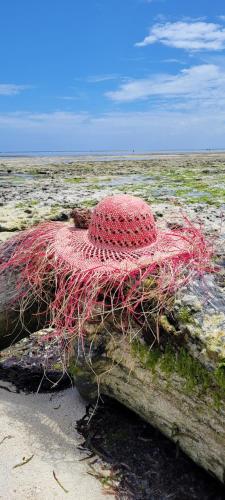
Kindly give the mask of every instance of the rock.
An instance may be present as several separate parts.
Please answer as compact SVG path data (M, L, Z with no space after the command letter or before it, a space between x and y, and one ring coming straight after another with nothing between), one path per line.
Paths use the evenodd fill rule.
M192 356L199 360L207 369L216 370L218 366L224 362L225 358L225 288L216 283L216 278L211 275L207 275L202 282L197 280L187 289L182 290L174 305L174 317L178 320L180 334L184 337L187 347Z
M54 221L67 221L69 219L69 215L63 212L59 213L58 215L51 217L51 220Z
M23 337L27 336L32 332L34 332L44 326L46 320L46 306L43 304L38 304L34 302L27 310L22 303L19 302L16 292L17 282L17 276L12 272L7 272L0 275L0 349L1 349L7 346Z
M175 220L173 221L168 221L167 223L167 227L171 230L179 230L183 228L185 226L181 223L179 223Z
M15 299L15 293L16 281L15 276L7 274L3 274L0 279L0 347L10 344L15 337L19 334L18 325L19 314L18 307L18 303ZM21 323L20 326L21 329Z
M18 391L23 390L31 392L49 392L61 390L71 386L72 382L66 370L66 359L60 355L60 341L54 340L54 344L51 340L52 329L44 329L30 335L30 337L21 340L15 344L0 352L0 379L14 384Z
M6 241L8 239L12 237L12 233L13 232L9 231L5 230L7 231L3 231L1 232L0 230L0 243L2 243ZM15 232L14 231L13 236L17 233Z
M93 402L102 394L112 397L132 410L171 439L196 462L218 478L221 482L225 482L225 371L224 367L225 351L225 319L224 312L225 302L224 291L217 287L212 276L208 276L205 283L195 282L193 286L181 292L175 303L173 314L160 317L160 345L156 344L149 331L140 335L140 328L133 325L132 330L133 342L128 335L123 335L109 319L104 328L85 338L84 349L76 340L74 361L70 361L70 370L73 374L75 383L82 395ZM208 289L208 300L206 300L206 289Z
M14 232L18 230L18 227L14 226L12 226L9 228L8 228L4 226L0 225L0 232L8 232L6 231L10 232Z
M85 354L81 354L71 370L74 375L75 384L83 396L93 401L97 399L100 393L114 398L132 410L171 439L197 463L224 482L225 478L224 470L225 458L225 411L224 396L221 400L221 392L212 379L207 387L208 372L202 370L198 363L193 363L192 358L183 351L177 353L168 351L161 353L154 350L150 351L149 346L136 343L132 345L128 338L110 335L102 344L98 338L98 346L87 344ZM193 370L192 375L184 372L189 368Z
M87 209L75 208L71 211L70 217L73 218L75 226L76 227L82 229L87 229L89 226L92 214L92 210L91 209Z

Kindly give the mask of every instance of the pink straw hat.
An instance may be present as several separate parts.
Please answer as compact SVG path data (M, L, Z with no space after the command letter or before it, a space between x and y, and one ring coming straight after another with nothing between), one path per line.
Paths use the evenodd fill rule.
M197 275L201 275L208 267L212 253L212 249L199 229L186 220L186 226L181 229L167 232L158 230L149 205L141 199L128 195L115 195L103 199L93 211L88 229L80 229L66 223L56 222L44 222L14 238L2 246L3 263L0 269L4 270L8 268L21 271L18 284L22 299L41 297L48 305L51 318L50 323L60 335L64 332L81 335L85 332L84 326L86 321L93 317L93 312L101 304L106 312L113 311L117 308L138 319L143 301L158 301L160 310L165 306L166 298ZM146 293L145 281L155 284ZM11 254L9 258L3 257L7 254Z
M99 202L93 212L88 230L82 230L63 225L57 233L55 243L56 253L65 259L70 264L81 269L89 269L95 266L107 269L128 266L139 261L140 257L151 252L151 245L157 240L157 233L155 221L149 205L141 199L127 195L114 195L106 198Z
M92 214L88 230L74 228L64 224L58 230L55 236L55 253L75 268L86 270L100 268L109 272L121 269L134 269L154 262L167 260L173 258L183 257L187 260L197 256L199 250L202 258L202 246L199 240L203 243L204 239L199 229L190 224L181 230L164 232L158 230L149 204L137 197L122 194L107 197L98 203Z

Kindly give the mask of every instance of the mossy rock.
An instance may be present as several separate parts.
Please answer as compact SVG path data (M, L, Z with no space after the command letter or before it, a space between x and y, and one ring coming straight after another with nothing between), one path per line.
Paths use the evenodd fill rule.
M215 372L208 371L201 363L192 357L184 347L175 349L173 344L168 344L163 350L159 347L152 348L142 340L131 342L128 337L120 335L114 331L112 326L110 335L106 333L91 341L87 340L82 352L75 343L75 356L70 365L70 372L74 378L75 384L82 395L93 403L97 401L100 394L104 394L117 400L132 410L171 439L197 463L224 482L225 475L225 375L223 366Z

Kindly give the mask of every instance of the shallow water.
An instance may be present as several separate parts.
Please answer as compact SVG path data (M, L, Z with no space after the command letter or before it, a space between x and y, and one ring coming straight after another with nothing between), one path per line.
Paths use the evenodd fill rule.
M5 175L5 173L0 172L0 185L3 184L17 183L21 181L22 180L26 182L27 181L31 181L33 180L35 176L29 173L29 174L25 172L17 173L16 172L12 174L10 173L7 175Z

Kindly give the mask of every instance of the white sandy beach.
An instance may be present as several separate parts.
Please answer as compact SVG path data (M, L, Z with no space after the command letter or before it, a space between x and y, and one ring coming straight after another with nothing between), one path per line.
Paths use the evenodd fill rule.
M76 420L82 417L85 412L85 404L76 390L72 388L62 392L53 394L16 394L0 387L0 500L51 500L55 499L92 500L100 500L109 497L104 492L99 481L87 473L88 465L86 461L79 461L86 456L76 448L84 439L76 432L75 427ZM15 388L0 381L0 386L9 387L13 392ZM67 492L60 487L53 475L53 471L60 482ZM25 465L14 467L33 456Z

